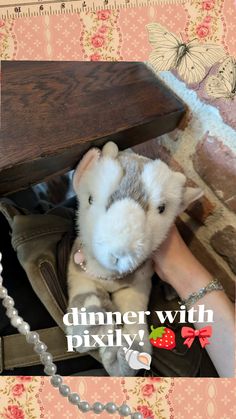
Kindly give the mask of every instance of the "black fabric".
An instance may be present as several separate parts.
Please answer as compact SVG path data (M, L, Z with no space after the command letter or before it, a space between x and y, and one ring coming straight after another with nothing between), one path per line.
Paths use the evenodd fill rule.
M186 323L182 324L178 322L178 315L173 323L166 321L164 325L174 331L176 338L176 347L171 350L160 349L155 347L153 349L152 361L150 374L152 375L174 377L193 377L197 376L206 377L219 377L205 349L202 348L200 344L199 339L195 338L194 342L190 348L183 344L184 340L181 335L181 330L183 326L194 327L191 323ZM152 290L148 308L151 313L149 317L149 326L153 325L154 328L163 326L154 311L172 311L179 310L178 300L166 301L164 294L164 284L155 274L152 283Z

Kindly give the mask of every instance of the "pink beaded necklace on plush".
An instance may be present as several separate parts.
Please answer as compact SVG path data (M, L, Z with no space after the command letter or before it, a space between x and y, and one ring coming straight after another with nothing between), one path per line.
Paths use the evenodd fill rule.
M0 296L3 305L6 309L6 314L10 320L11 324L23 335L28 343L34 345L33 350L39 355L41 363L44 365L44 371L46 375L51 376L51 380L50 381L52 385L57 388L62 396L67 397L69 402L74 405L77 406L80 411L85 413L91 411L96 414L100 414L104 411L111 414L119 413L118 414L123 417L131 416L131 419L143 419L143 415L139 412L132 412L129 406L125 404L118 406L112 402L107 402L105 405L99 402L94 402L92 406L86 401L81 401L79 395L76 393L72 393L70 387L63 383L62 377L58 374L56 374L57 367L53 362L53 356L47 351L47 347L40 339L40 337L37 332L31 331L29 324L22 319L18 314L18 312L15 308L15 303L12 297L9 296L7 290L3 285L2 273L3 269L1 262L2 258L2 254L0 252Z

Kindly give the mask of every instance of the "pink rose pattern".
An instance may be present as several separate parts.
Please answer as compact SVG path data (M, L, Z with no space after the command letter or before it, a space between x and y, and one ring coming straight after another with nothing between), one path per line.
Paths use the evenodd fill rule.
M23 384L15 384L12 389L12 392L13 396L21 396L25 390L25 388Z
M0 418L5 419L33 419L40 418L40 411L42 411L42 407L39 407L39 402L36 393L42 384L42 378L38 377L20 376L8 376L0 378L4 381L0 382ZM3 382L5 383L2 387Z
M153 384L145 384L141 389L142 395L145 397L150 397L155 390L155 388Z
M202 10L208 14L204 17L204 18L201 23L199 23L196 27L196 32L197 36L201 39L208 37L210 37L211 33L211 27L212 17L209 13L211 10L212 12L215 7L215 0L203 0L201 6L202 6Z
M108 27L104 25L102 25L99 30L99 33L103 33L104 34L108 31Z
M25 418L25 414L24 414L23 410L16 405L9 405L5 410L5 415L3 417L7 419L23 419Z
M207 10L208 11L214 8L215 2L215 0L207 0L202 2L202 6L203 10Z
M215 8L215 0L206 0L202 2L202 9L207 12L207 14L201 23L196 26L196 32L197 36L201 39L202 38L209 37L211 30L210 31L210 26L212 19L212 17L208 12Z
M13 24L13 21L10 20L6 21L0 19L0 60L8 60L12 58L12 56L14 45L14 41L13 36L11 36L10 37Z
M196 32L199 38L204 38L208 36L210 31L209 26L203 23L199 25L198 25L196 29Z
M143 406L137 406L137 411L138 411L143 414L143 417L146 418L150 419L154 419L154 415L152 410L146 405L141 405Z
M93 53L95 54L91 54L90 57L90 61L97 61L101 60L101 56L97 53Z
M162 379L159 377L149 377L148 379L153 382L154 380L154 382L158 382Z
M186 30L189 39L194 39L198 38L200 42L218 43L222 43L222 41L224 30L224 23L222 18L222 14L223 0L199 0L195 2L191 2L189 6L189 19L188 24Z
M95 35L91 38L91 42L92 44L95 48L99 48L103 46L105 42L105 40L104 36L100 35L101 34L97 34Z
M84 60L97 61L108 61L121 60L122 58L119 51L121 42L121 35L117 23L120 11L116 10L112 11L108 10L103 10L95 12L85 12L83 23L85 24L81 34L81 45L83 45Z
M104 11L99 11L97 12L97 16L99 20L105 20L109 19L110 15L111 15L111 11L109 10L102 10Z
M170 415L171 404L169 399L169 395L172 390L173 383L173 379L168 378L154 377L135 377L137 378L130 379L126 378L126 379L122 381L123 389L127 403L132 400L132 409L136 410L143 414L143 418L153 419L157 418L164 419L164 418L173 419Z
M32 377L30 376L19 376L19 379L22 381L27 382L32 381Z

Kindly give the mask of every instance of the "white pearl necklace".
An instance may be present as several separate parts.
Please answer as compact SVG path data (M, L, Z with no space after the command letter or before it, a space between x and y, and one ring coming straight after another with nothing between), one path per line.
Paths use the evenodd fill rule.
M59 392L63 397L67 397L70 403L78 407L79 410L84 413L91 411L96 414L100 414L104 411L111 414L117 413L123 417L131 416L131 419L143 419L143 415L139 412L132 412L129 406L125 404L118 406L112 402L107 402L105 405L99 402L94 402L92 406L86 401L81 401L78 393L72 393L70 387L63 383L62 377L58 374L56 374L57 368L53 361L53 357L47 350L47 346L40 339L40 337L37 332L31 331L28 323L23 320L18 314L18 312L15 308L15 303L12 297L9 296L7 290L3 285L2 273L3 269L1 262L2 258L2 255L0 251L0 296L3 305L6 309L6 314L10 320L11 324L23 335L25 335L26 341L30 344L34 345L34 351L39 355L41 362L44 366L44 371L46 375L51 376L51 380L50 381L53 387L58 388Z

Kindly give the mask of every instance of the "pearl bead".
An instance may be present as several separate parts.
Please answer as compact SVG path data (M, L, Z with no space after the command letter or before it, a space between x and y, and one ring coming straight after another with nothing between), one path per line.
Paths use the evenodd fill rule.
M78 394L76 393L70 393L68 397L69 402L73 404L74 405L78 405L79 401L80 403L80 398Z
M104 409L104 405L99 402L95 402L92 407L93 412L96 414L97 414L101 413Z
M52 376L50 381L53 386L55 387L59 387L62 383L62 377L59 375L54 375Z
M13 316L10 321L10 322L12 325L13 326L17 328L22 324L23 324L23 320L20 316L16 315L18 316Z
M67 397L69 396L70 391L70 387L64 384L63 384L59 386L59 391L62 396Z
M90 410L90 406L88 402L84 401L83 401L78 404L78 408L83 412L84 412L84 413L89 411Z
M41 341L37 342L34 346L34 350L36 353L41 354L47 350L47 346L42 342Z
M2 298L2 299L6 297L7 297L8 293L6 288L2 286L0 288L0 298Z
M30 327L28 323L23 321L23 322L18 328L19 332L24 335L25 335L30 331Z
M30 325L19 316L17 311L14 306L14 301L12 297L8 296L8 291L2 284L3 280L1 274L3 269L1 263L0 264L0 298L3 299L2 303L6 310L6 314L10 319L12 325L17 328L19 332L25 336L27 343L34 344L34 351L39 354L41 362L45 365L44 371L46 375L51 375L50 381L53 386L58 388L61 395L68 398L69 402L74 405L77 405L80 410L85 413L91 410L96 414L100 414L104 409L108 413L114 414L117 410L121 416L131 416L131 419L143 419L143 415L138 412L131 413L129 406L125 404L122 405L118 408L116 404L112 402L109 402L105 405L99 402L95 402L91 407L89 403L85 401L80 402L80 396L76 393L71 393L70 387L64 384L62 378L58 373L56 376L57 366L52 362L54 357L48 352L46 352L47 346L41 341L37 332L30 331ZM0 252L0 262L3 257Z
M37 332L32 332L34 331L30 332L27 334L26 335L26 339L29 344L35 344L39 342L39 336Z
M131 413L131 411L128 405L124 404L120 406L118 410L120 411L118 412L122 415L120 416L129 416Z
M45 352L40 355L40 359L43 364L47 364L52 363L53 359L52 355L48 352Z
M112 414L116 412L117 408L116 404L111 402L110 402L105 405L105 409L108 413Z
M143 415L141 413L137 412L136 412L131 415L131 419L143 419Z
M53 363L51 363L47 365L46 364L44 370L45 374L49 375L53 375L55 374L57 370L57 366Z
M14 300L11 298L13 297L7 296L3 299L2 304L3 306L8 309L8 308L13 307L14 307Z
M7 307L6 313L9 318L10 318L14 317L18 315L18 311L13 307L9 307L8 309Z

